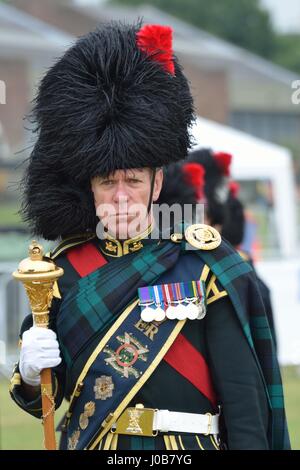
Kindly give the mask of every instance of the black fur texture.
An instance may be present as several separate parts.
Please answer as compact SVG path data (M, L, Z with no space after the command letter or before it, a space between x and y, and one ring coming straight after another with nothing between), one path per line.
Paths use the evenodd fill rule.
M164 168L164 177L162 189L157 204L163 204L165 203L169 205L180 204L182 207L186 204L196 204L197 202L196 191L192 185L188 182L184 175L182 167L184 162L178 162L167 166L169 167Z
M136 33L142 24L126 25L119 23L109 23L79 39L49 70L41 82L31 117L38 137L23 181L23 201L21 213L30 226L33 234L51 240L86 231L94 231L97 222L90 185L91 178L98 175L105 176L119 169L150 167L160 167L185 158L191 145L189 127L194 119L193 104L188 83L175 56L175 76L165 71L161 65L139 50L136 44Z

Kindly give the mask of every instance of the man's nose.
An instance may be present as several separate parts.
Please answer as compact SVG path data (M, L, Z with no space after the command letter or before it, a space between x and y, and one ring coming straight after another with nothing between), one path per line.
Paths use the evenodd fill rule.
M116 186L114 194L114 202L121 203L128 202L129 198L129 197L126 186L124 183L125 182L120 181Z

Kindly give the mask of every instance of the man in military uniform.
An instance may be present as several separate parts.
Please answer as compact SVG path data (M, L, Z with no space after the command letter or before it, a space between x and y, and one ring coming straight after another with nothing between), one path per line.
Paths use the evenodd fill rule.
M31 326L31 317L26 318L22 326L20 360L12 378L11 395L17 404L32 415L41 418L40 370L51 366L57 408L65 396L70 403L65 422L65 447L69 449L247 449L281 449L289 447L283 404L281 380L264 313L251 268L221 238L216 230L205 225L187 226L167 240L155 224L152 205L159 195L163 179L161 167L184 158L190 145L188 128L193 118L193 105L187 82L173 53L170 28L156 25L124 25L113 23L83 37L48 71L40 86L35 109L38 137L25 178L25 199L23 210L35 234L50 240L63 239L50 256L66 272L55 287L55 298L51 311L51 330L42 330ZM132 225L136 226L136 234L132 236ZM103 229L99 230L97 212ZM146 210L136 212L136 205Z

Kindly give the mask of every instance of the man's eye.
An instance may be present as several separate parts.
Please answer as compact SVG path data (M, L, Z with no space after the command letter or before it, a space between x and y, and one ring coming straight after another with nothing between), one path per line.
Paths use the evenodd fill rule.
M104 185L108 186L113 184L115 182L112 180L105 180L103 181L99 184Z
M132 184L137 183L138 183L141 181L135 178L131 178L129 179L128 180L129 183L134 183Z

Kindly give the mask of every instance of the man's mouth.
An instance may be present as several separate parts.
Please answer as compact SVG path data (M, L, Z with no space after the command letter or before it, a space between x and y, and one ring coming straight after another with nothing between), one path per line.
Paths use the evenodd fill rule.
M115 217L123 218L126 217L126 218L135 216L137 214L133 213L117 213L119 214L115 214Z

